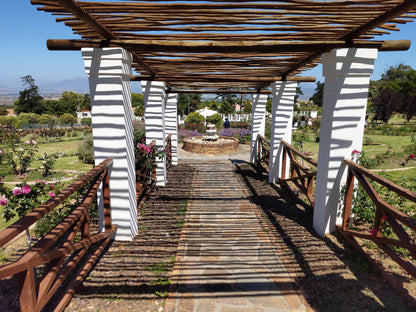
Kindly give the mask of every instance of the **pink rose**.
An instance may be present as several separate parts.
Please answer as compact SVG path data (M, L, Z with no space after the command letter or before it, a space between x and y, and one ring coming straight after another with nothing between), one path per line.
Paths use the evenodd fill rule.
M15 187L12 191L13 195L21 195L23 193L22 188L18 187Z
M56 195L55 194L52 190L50 193L49 191L49 197L52 198Z
M411 154L410 153L409 158L414 159L415 159L415 154Z
M378 231L377 229L371 229L370 232L371 236L375 237L377 235Z
M31 191L31 189L29 185L23 185L22 190L23 193L25 194L29 194Z
M7 205L8 201L8 199L3 196L3 197L0 198L0 205L5 206Z
M360 154L360 151L359 151L355 149L355 150L352 151L353 156L355 154Z

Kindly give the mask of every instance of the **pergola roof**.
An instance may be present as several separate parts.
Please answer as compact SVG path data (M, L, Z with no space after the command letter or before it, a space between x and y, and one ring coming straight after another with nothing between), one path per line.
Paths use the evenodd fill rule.
M245 88L259 90L267 86L273 81L286 80L310 80L296 75L315 66L320 60L321 54L337 47L373 47L386 50L401 49L390 42L374 41L374 36L387 34L398 29L397 25L412 21L416 16L416 0L367 0L333 1L288 0L274 1L250 1L246 0L232 1L215 0L205 1L160 1L156 0L99 2L66 0L31 0L31 4L42 5L38 9L58 15L57 21L63 22L84 40L48 40L49 49L77 49L84 47L120 46L131 52L134 58L133 68L141 76L136 79L163 80L171 90L186 89L212 90Z

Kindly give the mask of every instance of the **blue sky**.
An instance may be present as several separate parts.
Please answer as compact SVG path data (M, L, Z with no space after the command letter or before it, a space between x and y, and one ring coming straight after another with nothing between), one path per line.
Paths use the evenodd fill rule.
M80 38L72 33L71 29L63 24L55 22L55 17L48 13L37 11L35 6L31 5L29 0L0 0L0 40L1 44L0 51L0 85L21 87L20 77L29 74L33 76L38 83L49 83L79 77L86 77L80 51L48 51L46 47L46 39L63 39ZM407 39L412 40L412 46L408 51L396 52L380 52L377 60L372 78L374 80L379 79L381 75L389 66L404 63L416 69L416 23L412 22L405 25L399 25L400 31L381 38L386 40ZM320 65L309 71L302 74L306 76L311 75L322 81L322 68Z

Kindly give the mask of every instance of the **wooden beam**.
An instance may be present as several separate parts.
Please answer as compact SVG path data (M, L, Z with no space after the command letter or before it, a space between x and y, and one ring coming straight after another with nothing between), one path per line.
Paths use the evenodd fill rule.
M387 22L392 20L413 9L416 8L416 0L405 0L400 4L391 9L383 14L380 15L374 19L352 31L348 34L342 37L343 40L350 41L366 33L371 30L381 26Z
M405 0L405 1L373 19L368 22L345 35L340 38L342 40L351 41L370 31L399 16L407 12L416 7L416 0ZM308 63L312 62L319 57L324 53L328 52L332 49L327 48L319 52L316 52L310 55L300 62L286 71L284 75L289 75L303 66Z
M76 2L73 0L56 0L59 4L78 18L84 22L90 27L96 31L101 35L107 40L118 39L118 37L116 36L93 16L89 12L83 8ZM140 64L143 68L151 74L155 73L148 65L144 63L138 55L133 51L131 51L136 62ZM37 1L32 0L32 4ZM102 41L100 45L103 45Z
M259 90L261 91L253 90L230 90L210 89L168 89L168 92L173 93L186 93L207 94L255 94L259 93L266 94L272 94L271 90Z
M210 77L210 75L198 76L192 75L180 77L172 75L173 76L163 76L155 75L157 76L143 75L134 75L130 76L130 81L144 81L148 80L152 81L186 81L201 82L205 81L210 80L214 82L237 82L241 81L248 82L264 82L285 81L308 82L316 82L316 77L308 76L292 76L284 78L280 77L231 77L228 75L223 75L223 77L220 75L214 77Z
M219 53L252 52L264 53L277 52L316 52L320 53L323 49L346 48L376 48L382 51L400 51L409 49L410 45L410 40L370 41L364 41L349 43L341 40L337 41L257 41L228 41L224 42L220 41L189 41L155 40L120 40L116 39L107 41L93 40L68 40L48 39L47 44L48 50L78 50L85 47L125 46L128 50L144 52L148 51L169 52L174 52L179 53L183 52L194 53Z

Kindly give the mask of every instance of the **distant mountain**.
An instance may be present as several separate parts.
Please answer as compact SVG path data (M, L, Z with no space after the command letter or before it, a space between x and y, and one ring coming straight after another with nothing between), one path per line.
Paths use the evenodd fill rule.
M35 83L39 88L39 93L43 94L46 93L60 94L65 91L72 91L78 93L89 93L88 77L78 77L76 78L59 81L53 83L47 82L35 81ZM9 81L2 80L0 86L0 95L18 95L20 91L24 89L21 83L16 83L12 82L6 83Z
M313 83L309 82L307 83L300 83L301 90L303 93L304 94L299 97L299 100L309 100L310 97L314 94L316 86L316 83Z
M40 84L38 85L40 93L49 92L57 93L61 93L65 91L72 91L78 93L89 93L89 88L88 77L80 77L76 78L60 81L50 84Z

